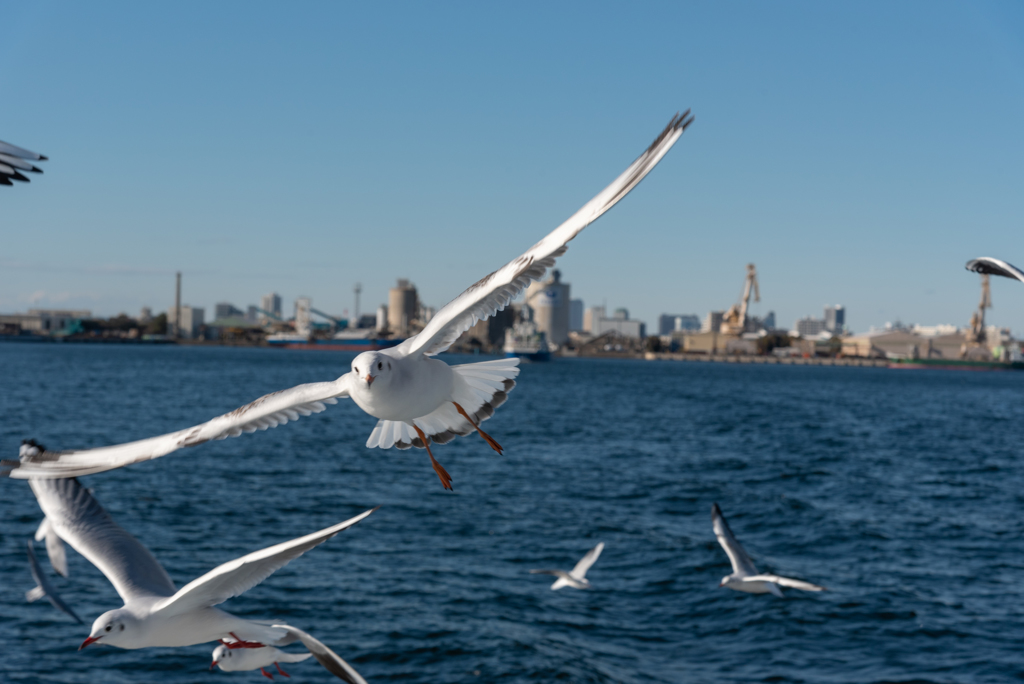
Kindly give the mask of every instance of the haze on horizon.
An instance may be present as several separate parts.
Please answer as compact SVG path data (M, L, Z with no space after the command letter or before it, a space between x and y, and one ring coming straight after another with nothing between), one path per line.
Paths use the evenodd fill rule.
M327 312L352 311L352 284L361 282L364 313L384 302L397 277L411 279L424 302L436 308L537 241L620 173L677 111L691 107L697 120L655 171L624 201L575 240L558 267L586 306L624 307L654 330L659 315L726 309L741 293L745 263L756 262L763 295L756 316L774 309L780 327L837 302L847 306L847 324L858 332L890 322L965 325L979 297L978 276L962 269L968 259L986 254L1024 265L1024 243L1019 239L1024 187L1024 6L1014 3L675 3L555 5L270 3L74 4L0 4L3 111L0 138L50 156L31 183L0 189L0 313L36 307L85 308L104 316L172 305L175 270L184 272L183 302L211 310L223 300L243 308L271 290L281 293L287 312L300 294ZM1024 287L994 278L988 322L1024 333Z

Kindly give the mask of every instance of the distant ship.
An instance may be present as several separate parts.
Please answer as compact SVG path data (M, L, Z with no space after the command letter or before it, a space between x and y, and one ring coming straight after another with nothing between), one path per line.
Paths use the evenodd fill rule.
M296 333L277 333L267 336L266 340L269 345L278 348L359 352L377 350L393 347L403 342L404 338L384 338L376 336L376 330L342 330L329 338L314 338Z
M531 321L522 321L516 323L513 327L506 330L505 335L504 353L507 358L516 357L532 361L541 362L551 360L551 350L547 342L545 333L536 329L536 325Z

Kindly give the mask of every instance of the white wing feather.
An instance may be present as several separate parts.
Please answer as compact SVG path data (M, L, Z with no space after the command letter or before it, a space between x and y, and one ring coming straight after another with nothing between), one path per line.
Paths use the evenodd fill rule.
M1009 278L1014 278L1024 282L1024 273L1018 268L1008 262L990 257L982 257L969 261L965 266L966 269L974 272L991 274Z
M756 567L731 531L716 502L712 508L713 529L720 544L730 559L734 574L752 575L757 573Z
M260 550L221 565L184 586L172 596L154 605L154 610L173 615L219 604L256 586L287 563L360 521L372 513L374 508L343 522L314 533Z
M84 450L59 452L43 451L25 455L20 461L0 460L0 477L7 476L18 479L75 477L100 472L159 457L186 447L275 427L304 416L323 411L327 404L337 403L337 399L348 396L349 373L332 382L310 383L266 395L231 412L194 427L155 437L123 444Z
M41 541L45 540L46 547L49 559L51 565L56 572L64 577L68 577L68 568L65 548L63 542L50 524L48 518L44 518L42 522L37 530L35 534L35 541Z
M580 560L569 574L573 578L579 580L583 580L587 572L596 561L602 552L604 547L604 543L600 542L593 548Z
M674 144L693 120L688 110L681 115L676 115L653 143L613 182L562 224L522 255L474 284L440 310L420 333L408 339L396 348L403 355L434 355L444 351L479 320L486 319L503 309L534 280L542 278L544 274L567 249L567 243L588 225L610 209L627 194L651 171Z
M825 587L799 580L788 578L766 573L745 577L744 580L748 582L759 581L771 582L782 586L809 591L825 591Z

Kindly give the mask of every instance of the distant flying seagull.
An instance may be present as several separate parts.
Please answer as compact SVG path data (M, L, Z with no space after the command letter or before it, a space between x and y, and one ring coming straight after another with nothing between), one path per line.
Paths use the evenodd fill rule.
M504 308L534 280L540 279L565 251L570 240L619 201L655 167L694 119L687 113L675 116L650 146L617 179L560 226L519 257L475 283L438 312L419 334L390 349L360 353L351 364L351 371L332 382L310 383L267 395L247 405L198 426L157 437L114 446L66 452L49 452L19 461L0 461L0 474L16 478L65 477L90 474L165 455L180 448L276 426L325 409L339 398L350 397L366 412L379 419L365 446L370 447L425 448L444 488L451 489L451 478L434 457L429 443L443 444L476 430L498 454L503 448L480 428L480 423L489 418L516 384L518 358L452 366L436 358L479 320L485 320ZM384 255L390 247L385 239L380 247Z
M373 509L323 530L260 550L221 565L178 590L163 568L145 547L116 523L93 496L75 478L35 480L29 482L41 508L62 538L104 574L124 601L124 607L106 612L97 618L79 650L95 643L130 649L186 646L220 640L230 649L257 647L290 643L289 630L281 626L239 618L215 606L254 587L292 560L370 515Z
M25 171L33 173L42 173L41 169L29 162L34 161L46 161L47 157L13 145L0 141L0 185L13 185L12 180L30 182L29 178L23 175L20 171Z
M284 642L299 640L310 651L306 653L289 653L273 647L233 649L228 645L223 644L214 649L211 667L218 666L225 671L243 671L259 669L264 676L273 679L273 675L263 669L271 665L275 666L280 675L291 677L280 668L279 662L300 662L312 656L331 673L350 684L367 684L360 674L332 650L306 632L288 625L276 624L271 627L285 629L289 635Z
M981 257L967 262L965 268L968 270L983 274L990 274L1019 280L1024 282L1024 272L1020 269L1005 261L989 257Z
M45 597L55 607L73 618L80 624L84 624L74 611L63 601L44 573L35 555L32 540L27 540L27 549L30 571L37 586L26 593L26 601L32 602Z
M544 569L530 570L530 574L545 574L552 575L558 578L551 586L551 590L557 590L566 586L578 589L587 589L591 588L590 582L585 577L586 573L599 557L604 547L604 543L600 542L583 557L569 573L562 570L548 570Z
M778 597L783 597L779 585L808 591L824 591L825 587L802 581L770 574L759 573L750 558L733 535L717 503L712 506L712 519L715 535L731 561L733 573L723 578L720 585L738 591L757 594L770 593Z

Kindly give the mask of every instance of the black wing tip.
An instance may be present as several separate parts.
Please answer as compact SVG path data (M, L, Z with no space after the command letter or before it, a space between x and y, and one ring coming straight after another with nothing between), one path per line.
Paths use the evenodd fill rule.
M38 161L47 161L48 159L48 157L44 155L38 155Z
M657 147L666 137L677 130L684 131L695 120L691 113L691 109L689 108L681 113L677 112L672 118L669 123L649 147L648 152Z
M713 516L722 516L721 510L716 501L712 506L711 511Z

